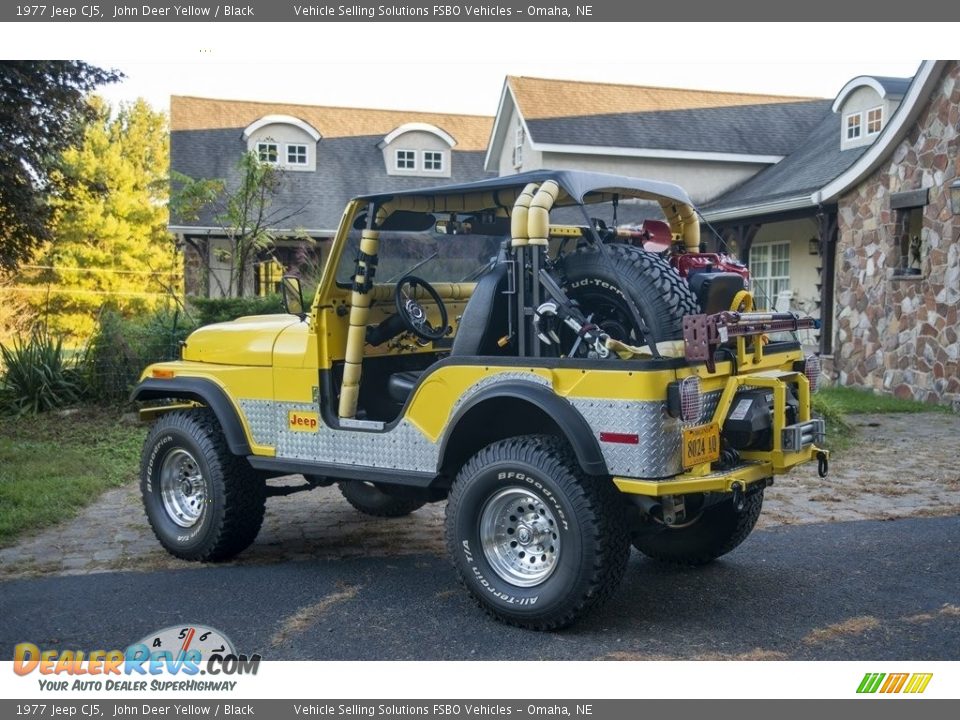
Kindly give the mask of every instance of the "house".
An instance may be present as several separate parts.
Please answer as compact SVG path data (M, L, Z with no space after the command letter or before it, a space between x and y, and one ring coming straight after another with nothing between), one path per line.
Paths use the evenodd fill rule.
M522 77L506 77L485 160L485 169L503 174L544 167L565 167L646 177L678 183L703 210L749 186L757 176L767 177L794 156L793 168L806 167L801 148L806 145L809 155L822 149L809 141L832 117L830 100L781 96L578 82ZM790 308L816 311L819 298L818 259L809 255L810 241L817 231L802 224L776 227L769 236L783 242L762 244L769 237L761 235L758 249L748 259L753 233L744 240L736 238L737 222L722 225L724 239L716 238L708 227L701 233L713 250L719 244L749 262L756 278L755 291L770 298L771 306L781 293L790 293ZM764 198L779 180L761 187Z
M820 119L829 103L820 99L636 86L509 76L505 80L484 163L485 170L501 175L528 170L559 167L645 177L680 184L696 203L702 203L728 191L789 154Z
M828 372L839 382L960 408L960 385L958 305L960 301L960 221L960 189L957 138L960 129L960 70L956 61L926 61L913 78L856 77L840 90L824 117L792 154L702 207L704 216L749 263L758 285L766 284L775 298L784 286L791 291L794 306L820 313L822 326L818 341ZM818 262L813 277L804 256L806 246ZM797 288L808 288L814 279L816 292L800 295ZM951 188L957 200L951 207Z
M831 369L840 384L862 386L904 397L948 405L960 410L960 174L960 61L925 61L904 91L897 107L869 147L847 169L817 191L820 203L837 203L837 225L834 343ZM862 106L856 93L840 96L845 129L850 127L848 108L856 113ZM869 109L860 123L869 123Z
M235 187L239 180L238 162L245 152L253 152L263 162L275 165L283 174L282 192L275 197L269 213L283 222L271 228L282 237L273 248L257 259L260 267L248 269L252 286L273 285L282 269L295 263L305 235L321 245L334 235L348 198L365 193L479 179L486 175L482 166L493 118L479 116L268 103L176 96L171 98L171 168L192 178L223 179ZM229 262L225 254L230 247L221 224L208 209L197 222L172 217L170 228L184 249L187 293L214 296L228 293Z
M355 194L446 179L461 181L546 167L564 167L662 179L684 186L701 208L708 244L728 249L750 264L756 292L765 304L810 312L821 317L822 330L803 339L818 347L836 381L960 408L960 237L960 170L957 149L960 120L960 64L955 61L926 61L912 78L853 77L832 100L643 87L519 77L506 77L495 118L177 98L171 103L172 168L199 177L234 177L236 159L247 150L290 171L291 187L283 202L304 209L292 226L321 241L332 235L345 199ZM184 242L215 249L218 228L212 223L172 226ZM623 207L620 223L643 217L647 207Z

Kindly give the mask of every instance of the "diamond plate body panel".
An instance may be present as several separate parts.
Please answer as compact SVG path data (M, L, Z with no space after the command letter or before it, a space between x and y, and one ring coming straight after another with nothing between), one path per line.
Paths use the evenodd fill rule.
M320 423L316 432L290 431L287 425L288 412L295 411L317 413L319 408L311 404L249 400L240 400L239 404L251 429L255 443L276 447L276 458L294 459L363 467L417 471L430 471L436 468L440 445L433 443L408 421L404 420L387 432L368 432L353 430L334 430Z
M239 399L238 404L245 417L256 444L275 447L277 458L293 459L373 468L418 471L432 471L438 466L440 442L434 443L407 420L402 420L393 428L385 432L331 429L321 422L316 432L288 430L287 416L292 411L318 413L318 406L311 404ZM626 401L585 398L567 399L583 416L596 438L610 473L627 477L658 478L670 477L681 472L681 432L684 427L710 421L720 397L720 392L704 394L704 409L699 422L684 423L667 415L665 401ZM451 407L450 418L466 402L489 386L508 381L518 381L541 387L551 387L548 380L530 372L501 372L485 377L467 389ZM641 439L638 445L599 442L600 431L637 433Z
M698 421L685 423L668 415L666 401L623 401L577 398L570 401L588 422L598 442L610 474L652 479L670 477L682 472L681 451L682 429L710 421L720 399L720 392L705 393L703 411ZM640 442L635 445L619 443L601 442L599 438L601 431L639 434Z

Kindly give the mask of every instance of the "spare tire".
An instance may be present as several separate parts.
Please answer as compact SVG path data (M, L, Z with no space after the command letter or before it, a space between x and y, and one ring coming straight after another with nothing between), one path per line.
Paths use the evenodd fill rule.
M637 325L623 291L629 293L648 328L657 341L681 339L682 335L682 317L700 312L697 300L685 281L665 258L633 246L621 244L607 244L603 249L593 246L583 248L558 260L555 266L561 286L569 297L577 302L581 311L613 338L634 345L647 342Z

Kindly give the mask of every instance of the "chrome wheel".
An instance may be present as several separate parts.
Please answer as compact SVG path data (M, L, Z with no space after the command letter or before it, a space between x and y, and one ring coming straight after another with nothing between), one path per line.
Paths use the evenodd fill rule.
M560 541L554 516L550 510L536 494L521 488L509 488L499 492L487 501L480 515L480 540L485 557L494 571L501 579L520 587L530 587L544 582L555 570L560 550Z
M179 448L168 453L163 462L160 472L160 487L163 506L170 519L181 527L188 528L195 525L202 514L207 498L205 482L196 459L186 450Z

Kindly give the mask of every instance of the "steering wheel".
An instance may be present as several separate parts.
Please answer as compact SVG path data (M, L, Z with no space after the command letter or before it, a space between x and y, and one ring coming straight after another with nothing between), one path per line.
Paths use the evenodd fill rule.
M447 334L448 316L446 308L441 298L437 292L427 281L412 275L406 275L397 282L395 294L396 309L400 318L411 332L424 341L436 341L441 339ZM440 327L434 328L429 322L426 311L416 298L416 286L422 287L436 305L440 314Z

